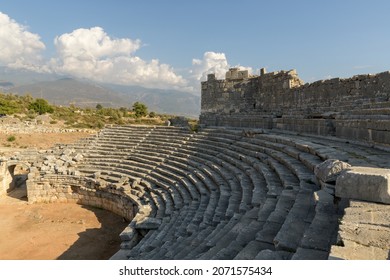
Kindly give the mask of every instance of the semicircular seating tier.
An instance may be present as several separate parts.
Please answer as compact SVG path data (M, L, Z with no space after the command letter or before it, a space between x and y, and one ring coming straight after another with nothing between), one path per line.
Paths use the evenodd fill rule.
M84 160L77 166L82 176L91 177L96 176L108 182L117 183L126 178L129 182L128 196L137 207L137 214L123 234L121 249L112 259L328 259L331 245L336 243L340 212L336 200L319 200L314 194L321 189L313 173L315 166L329 158L344 160L354 165L389 167L389 153L335 139L310 137L259 130L255 130L249 135L241 129L213 128L204 129L197 133L192 133L185 129L172 127L130 126L107 127L95 136L72 146L84 155ZM333 195L330 188L328 194Z

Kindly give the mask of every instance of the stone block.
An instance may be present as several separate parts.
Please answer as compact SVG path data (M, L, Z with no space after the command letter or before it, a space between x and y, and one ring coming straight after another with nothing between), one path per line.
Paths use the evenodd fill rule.
M120 234L120 237L122 241L130 241L137 235L137 231L134 229L132 225L128 225Z
M334 196L328 193L328 192L324 190L320 190L315 192L314 193L314 198L316 202L327 203L333 204L334 198Z
M351 167L351 165L345 162L335 159L328 159L322 163L317 165L314 170L314 172L317 178L321 181L327 183L331 182L335 182L337 178L343 170Z
M332 245L328 260L338 260L342 259L347 260L384 260L388 259L389 250L376 247L369 246L365 246L354 242L348 241L344 241L344 246L333 246Z
M279 253L279 252L266 249L267 250L263 250L256 255L255 260L283 260L283 258Z
M366 201L376 202L390 204L390 169L373 168L365 167L354 167L346 171L337 178L336 185L336 197L355 199Z
M79 162L83 160L83 158L84 158L82 154L79 153L77 154L73 157L73 159L75 162Z
M138 229L156 229L160 226L162 222L161 219L149 217L145 217L145 218L141 220L136 222L135 228Z
M329 253L325 251L319 250L300 248L302 247L298 248L295 254L293 255L292 260L324 260L328 259L328 257Z

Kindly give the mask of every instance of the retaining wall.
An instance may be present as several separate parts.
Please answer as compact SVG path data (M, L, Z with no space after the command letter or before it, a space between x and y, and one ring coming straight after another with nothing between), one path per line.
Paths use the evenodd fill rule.
M118 187L113 184L106 184L105 182L90 178L80 176L58 175L47 175L42 177L30 172L27 182L27 194L29 203L53 203L57 202L66 203L76 203L106 209L123 217L130 221L134 218L135 213L137 213L137 207L127 194L125 187Z

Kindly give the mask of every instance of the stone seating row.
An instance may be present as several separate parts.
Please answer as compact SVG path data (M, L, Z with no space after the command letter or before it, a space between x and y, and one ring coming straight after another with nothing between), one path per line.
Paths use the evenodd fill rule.
M159 209L156 205L165 205L167 209L163 212L154 211L153 215L163 221L157 229L151 229L134 247L122 247L122 253L129 258L157 258L188 259L195 258L212 259L257 257L263 250L271 250L281 258L292 258L297 251L310 250L301 243L313 222L322 220L316 214L313 192L319 189L312 182L312 173L314 166L322 160L313 147L308 148L306 144L280 138L260 134L253 138L244 137L238 132L208 130L198 134L191 134L179 131L185 140L174 141L176 129L168 130L172 137L154 137L147 141L143 141L131 149L115 152L116 138L110 144L110 137L103 137L104 147L100 146L98 138L95 146L91 147L91 154L85 156L85 162L79 167L86 175L88 170L103 170L111 175L110 180L117 180L126 174L140 178L154 187L144 188L144 193L149 192L150 201L154 203L154 208ZM161 131L155 128L150 135ZM312 248L314 251L323 249ZM112 172L118 172L115 177ZM293 233L291 238L289 232Z

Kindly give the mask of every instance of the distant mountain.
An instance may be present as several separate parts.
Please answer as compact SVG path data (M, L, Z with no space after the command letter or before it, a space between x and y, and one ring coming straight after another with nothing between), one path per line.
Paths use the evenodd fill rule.
M105 88L96 84L80 81L70 78L62 78L54 81L48 81L38 82L33 84L20 86L9 89L10 92L19 94L20 95L30 94L37 99L39 97L47 99L51 103L57 105L65 105L67 106L71 104L82 107L94 107L99 103L106 107L119 107L126 103L126 100L122 98L120 94Z
M16 86L26 85L44 81L54 81L63 77L63 76L52 73L41 73L24 69L16 69L3 66L0 66L0 81L4 81L13 83Z
M0 81L0 90L6 91L15 86L12 82L4 82Z
M200 112L200 97L184 92L172 90L150 89L136 86L102 85L88 81L82 81L71 78L62 78L52 81L42 81L31 84L12 87L13 83L7 82L3 83L8 86L5 91L21 95L30 94L36 98L46 98L51 104L68 106L71 104L81 107L89 107L94 108L98 103L105 107L124 107L131 108L133 103L137 101L141 102L147 105L149 110L154 112L192 117L198 117Z
M149 111L153 111L161 113L181 115L193 117L198 117L200 113L200 97L189 93L175 90L151 89L138 86L128 86L107 84L104 86L115 91L121 93L126 100L131 104L137 101L147 104Z

